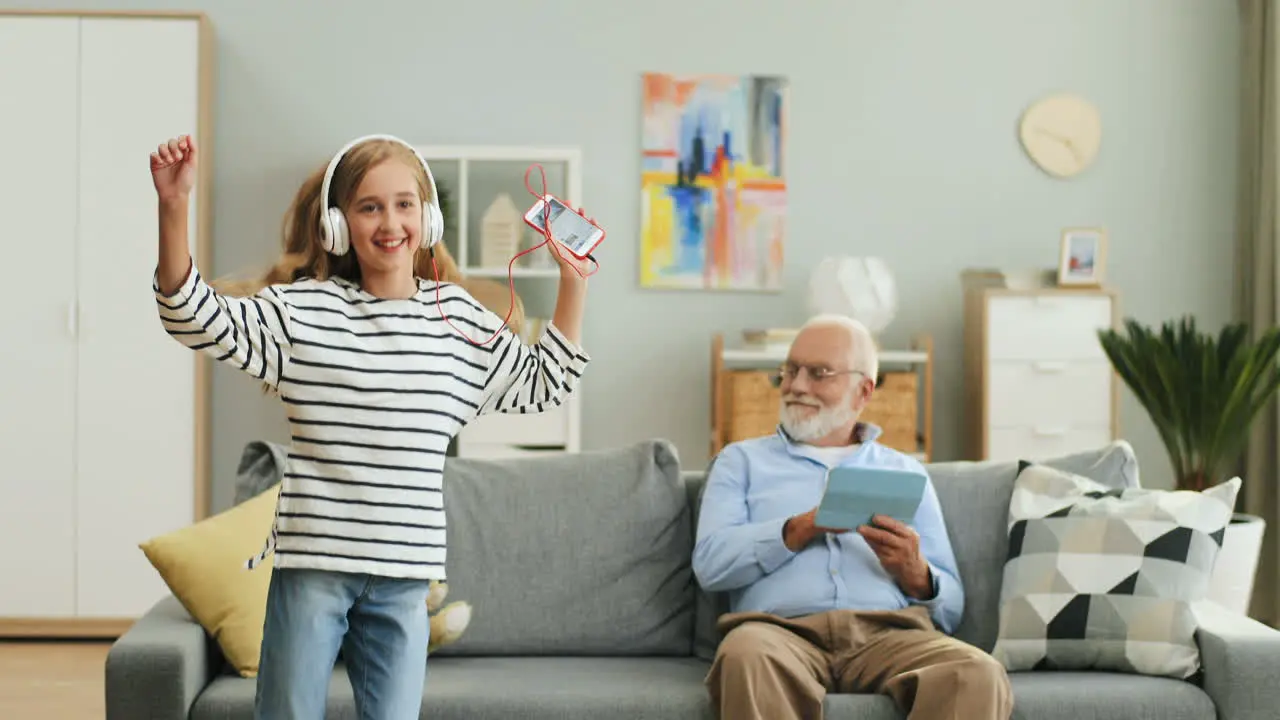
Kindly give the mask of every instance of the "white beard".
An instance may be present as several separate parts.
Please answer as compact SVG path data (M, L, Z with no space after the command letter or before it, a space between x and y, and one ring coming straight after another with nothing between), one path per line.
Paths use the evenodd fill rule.
M780 422L786 432L795 439L802 442L812 442L827 436L839 428L853 421L858 415L849 402L845 401L831 407L821 407L813 415L803 418L799 415L801 407L788 406L784 400L780 412Z

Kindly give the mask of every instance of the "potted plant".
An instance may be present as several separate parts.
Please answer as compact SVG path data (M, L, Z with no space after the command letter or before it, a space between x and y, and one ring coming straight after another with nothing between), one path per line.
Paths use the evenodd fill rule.
M452 192L447 184L436 177L436 192L439 203L439 208L444 218L446 229L452 229L456 227L456 220L453 213L454 209Z
M1159 332L1130 318L1123 322L1124 333L1110 328L1098 331L1101 345L1115 371L1149 415L1166 448L1171 461L1177 490L1200 491L1231 478L1249 437L1252 423L1280 388L1280 328L1270 327L1251 340L1249 327L1243 323L1227 323L1216 336L1198 329L1194 317L1187 316L1177 321L1165 321ZM1210 599L1247 615L1265 524L1261 517L1237 513L1226 533L1211 584ZM1251 479L1261 483L1275 479Z

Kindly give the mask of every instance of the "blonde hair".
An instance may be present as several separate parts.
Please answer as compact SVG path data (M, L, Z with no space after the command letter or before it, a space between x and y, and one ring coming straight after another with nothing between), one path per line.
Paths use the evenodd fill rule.
M336 276L358 283L361 279L360 268L354 252L339 256L329 255L322 246L320 224L322 208L321 189L328 160L304 180L284 217L282 232L282 256L264 274L252 279L221 278L210 284L218 291L228 295L248 297L270 285L290 283L305 278L323 280ZM359 144L348 151L335 170L330 189L332 206L344 209L350 205L357 189L370 169L388 160L400 160L413 170L421 202L427 203L431 194L426 174L411 151L402 145L386 140L376 139ZM433 248L436 269L432 267L431 254L424 249L419 251L414 260L414 276L434 280L438 269L440 282L463 284L463 276L444 244L440 243Z

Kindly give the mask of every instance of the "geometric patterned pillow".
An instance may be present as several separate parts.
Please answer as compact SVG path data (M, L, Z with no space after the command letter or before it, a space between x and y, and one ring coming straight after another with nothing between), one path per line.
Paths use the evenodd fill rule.
M1136 488L1112 489L1071 473L1023 462L1016 481L1009 512L1009 553L1003 573L998 638L991 654L1009 670L1101 670L1188 679L1201 669L1193 606L1206 597L1211 574L1242 483L1238 477L1200 492Z

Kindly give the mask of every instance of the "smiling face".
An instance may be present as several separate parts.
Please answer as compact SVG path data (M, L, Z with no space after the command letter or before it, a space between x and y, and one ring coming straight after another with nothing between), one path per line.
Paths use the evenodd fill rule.
M781 372L781 396L780 421L785 431L798 441L816 445L843 445L849 443L858 418L874 390L874 382L852 365L855 358L852 335L841 326L813 326L797 334Z
M419 183L414 168L394 157L371 167L356 188L345 211L352 248L360 265L362 276L366 282L403 277L412 281L414 258L422 243L422 200L419 193Z

